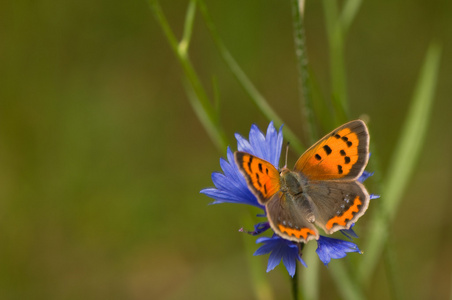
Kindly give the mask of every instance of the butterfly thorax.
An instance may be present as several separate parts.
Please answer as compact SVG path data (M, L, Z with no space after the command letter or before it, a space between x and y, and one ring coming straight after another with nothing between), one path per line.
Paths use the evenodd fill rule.
M302 184L303 180L298 172L291 171L285 167L281 170L280 175L280 179L281 191L289 194L295 196L301 194L303 191L303 186Z
M291 171L286 168L282 168L280 175L280 182L281 186L280 190L285 194L284 200L286 203L287 207L291 207L291 210L297 210L302 212L308 222L313 223L315 222L315 218L314 211L312 204L308 199L305 194L306 180L300 172Z

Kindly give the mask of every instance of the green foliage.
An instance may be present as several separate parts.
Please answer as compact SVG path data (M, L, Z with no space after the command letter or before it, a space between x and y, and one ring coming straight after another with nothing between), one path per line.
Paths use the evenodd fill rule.
M390 168L385 176L380 203L372 206L379 206L380 213L374 213L373 226L364 235L368 234L366 253L362 263L347 268L344 262L338 261L331 267L330 272L340 294L345 299L365 299L362 288L368 286L389 234L389 229L395 217L401 198L413 171L427 131L437 78L440 56L440 47L434 43L428 52L403 129L396 145ZM346 35L361 5L361 1L352 0L346 1L343 9L339 9L337 1L325 0L323 3L325 15L325 24L328 40L331 76L331 97L334 110L333 118L337 126L349 120L350 108L347 92L345 54L345 43ZM256 106L269 121L273 120L278 125L284 123L251 81L228 50L216 30L208 10L203 0L191 1L188 9L183 38L177 48L172 34L155 0L148 0L153 7L156 17L184 67L187 47L190 41L194 18L194 6L198 3L207 27L224 61ZM302 117L305 121L304 128L308 133L310 144L314 141L318 131L315 119L326 120L329 116L314 116L311 94L312 87L307 62L308 62L303 20L304 2L291 1L294 21L294 33L299 69ZM303 276L303 285L306 299L317 299L319 294L313 287L319 288L317 280L313 280L312 276ZM210 103L194 107L206 130L212 136L215 131L202 115L209 115ZM286 124L285 129L285 136L299 153L303 149L300 142ZM196 91L199 80L194 72L186 72L187 80L192 83L192 88ZM318 263L312 263L310 269L301 271L312 274L317 274ZM264 280L252 280L257 285L255 291L270 288L262 286ZM207 98L204 93L196 93L200 103L206 102ZM196 104L195 95L189 94L192 103ZM253 266L253 275L260 277ZM201 108L208 108L203 114ZM221 140L220 136L212 139ZM357 271L360 276L353 276ZM293 280L298 281L296 275ZM293 292L298 293L296 287ZM294 299L298 298L295 293Z
M371 132L372 157L368 170L377 172L366 182L369 192L380 194L354 228L361 238L355 240L364 254L351 254L324 267L315 253L315 243L308 243L302 251L309 268L298 267L299 299L375 298L444 299L450 297L451 233L450 210L451 147L450 129L450 52L446 47L452 44L451 1L375 1L345 0L305 1L304 13L299 13L297 0L163 1L63 1L0 1L0 216L0 294L2 299L290 299L292 283L282 266L265 274L267 258L251 256L257 247L254 239L236 231L240 228L251 229L257 212L235 205L207 205L211 201L198 191L212 185L210 173L220 169L218 161L228 145L235 149L234 132L247 133L252 122L265 129L269 119L284 125L284 137L290 141L289 165L317 138L348 119L364 118Z

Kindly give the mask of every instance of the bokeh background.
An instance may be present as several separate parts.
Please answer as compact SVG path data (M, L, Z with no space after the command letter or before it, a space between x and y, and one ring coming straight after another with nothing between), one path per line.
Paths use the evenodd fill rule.
M246 207L228 204L209 206L210 199L198 192L211 185L210 172L220 170L218 152L193 112L184 90L182 70L145 1L42 1L4 1L0 3L0 299L253 299L255 294L248 265L250 259L261 261L262 274L269 279L275 300L290 297L290 285L287 273L281 266L266 275L266 257L250 257L256 248L253 238L237 232L250 212ZM452 246L451 156L452 142L451 110L452 54L452 2L445 0L364 1L347 37L346 55L347 83L352 118L368 115L372 141L380 163L380 176L384 176L406 115L424 56L431 41L435 38L443 47L441 65L432 116L425 145L391 230L398 281L407 299L447 299L451 296ZM297 71L289 0L216 1L208 0L206 4L225 44L261 92L289 126L301 133ZM216 81L221 101L221 117L231 146L235 148L234 131L247 135L252 122L264 129L269 122L255 108L221 59L198 13L189 54L204 83L212 94L212 81ZM321 1L308 0L306 6L306 29L309 60L323 94L330 94L328 49ZM371 300L391 296L391 284L382 261L366 294ZM161 3L174 31L181 36L187 1L174 0ZM320 268L321 297L339 298L327 268ZM356 242L361 246L369 219L366 214L355 229L362 236ZM370 178L368 186L372 193L378 193L378 186ZM290 153L289 165L295 161L297 153Z

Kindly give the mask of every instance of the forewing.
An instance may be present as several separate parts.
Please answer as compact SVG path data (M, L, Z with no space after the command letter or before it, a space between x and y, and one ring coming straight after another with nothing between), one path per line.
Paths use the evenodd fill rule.
M280 188L280 176L278 171L271 163L247 153L238 151L234 153L235 159L240 171L244 176L247 182L249 188L257 198L260 204L264 205Z
M267 217L273 230L280 236L286 239L298 242L303 242L305 243L312 239L318 239L319 237L318 232L314 224L314 215L312 209L311 204L305 195L301 194L295 198L282 192L278 192L266 203Z
M338 230L345 229L349 229L351 225L357 221L366 211L370 200L368 192L360 182L356 181L314 181L307 186L305 192L309 195L312 200L315 210L316 223L325 230L325 232L330 234Z
M365 124L362 120L356 120L347 123L339 127L324 137L305 152L298 160L295 165L294 170L302 172L309 180L321 180L344 179L349 180L358 178L361 174L366 166L368 161L369 147L369 136L367 128Z

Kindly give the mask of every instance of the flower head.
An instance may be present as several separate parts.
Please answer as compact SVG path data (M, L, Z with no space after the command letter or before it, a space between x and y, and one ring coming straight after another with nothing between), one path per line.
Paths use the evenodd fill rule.
M238 203L252 205L260 208L265 212L265 207L258 203L257 199L249 189L245 179L239 170L235 162L233 153L228 146L227 153L227 160L220 158L220 165L223 173L214 172L211 177L216 188L206 188L200 192L216 200L211 204L226 203ZM283 139L282 132L282 127L277 131L271 121L264 136L256 125L252 125L248 140L237 134L235 136L237 140L237 147L239 151L246 152L265 160L269 162L278 169ZM258 238L256 242L262 244L253 255L270 254L268 263L267 272L275 268L282 260L284 265L291 276L295 275L296 263L298 260L306 267L305 262L301 259L298 243L284 239L275 234L271 237L264 237ZM317 241L318 247L316 251L321 261L326 265L333 259L343 258L349 252L361 252L354 243L337 239L321 236ZM254 231L249 232L242 228L240 231L244 231L256 236L270 228L268 221L256 224ZM348 238L357 237L353 230L341 230ZM365 171L358 180L362 182L373 174ZM371 200L379 196L371 195Z

